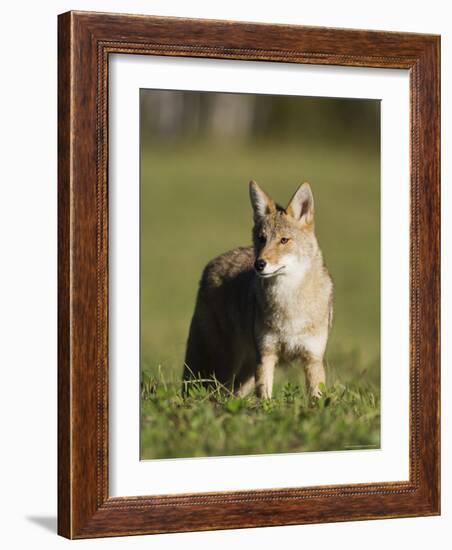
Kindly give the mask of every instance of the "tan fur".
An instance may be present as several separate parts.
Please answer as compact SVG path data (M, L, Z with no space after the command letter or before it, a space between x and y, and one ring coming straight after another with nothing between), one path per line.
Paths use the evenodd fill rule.
M308 388L312 396L320 396L320 384L325 383L323 359L333 315L333 284L324 263L314 230L314 204L311 189L306 183L298 188L286 209L280 207L254 182L250 182L250 196L254 214L253 247L241 247L225 253L209 262L203 272L189 334L185 360L184 381L194 376L206 379L213 377L243 396L255 388L258 397L271 398L275 365L297 359L303 364ZM267 263L259 274L253 266L259 259Z

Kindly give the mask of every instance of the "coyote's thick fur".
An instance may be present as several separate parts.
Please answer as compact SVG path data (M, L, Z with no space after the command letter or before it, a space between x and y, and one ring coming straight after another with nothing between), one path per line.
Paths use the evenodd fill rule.
M320 396L320 385L326 381L323 359L333 315L333 284L324 263L314 230L314 202L310 186L306 182L300 186L285 209L276 204L255 182L250 181L250 196L254 214L253 247L240 247L219 256L208 263L202 274L188 338L183 379L187 380L193 377L207 379L214 377L242 397L254 389L259 397L271 398L275 365L279 362L300 360L304 366L308 388L312 396Z

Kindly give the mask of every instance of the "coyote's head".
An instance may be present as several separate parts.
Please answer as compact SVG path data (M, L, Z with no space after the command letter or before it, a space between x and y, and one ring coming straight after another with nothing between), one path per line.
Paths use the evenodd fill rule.
M276 204L259 186L256 182L251 181L249 185L251 202L254 215L253 240L256 260L254 266L256 272L259 277L268 278L283 275L303 275L309 267L313 257L320 253L314 231L314 204L312 192L308 183L301 184L285 209Z

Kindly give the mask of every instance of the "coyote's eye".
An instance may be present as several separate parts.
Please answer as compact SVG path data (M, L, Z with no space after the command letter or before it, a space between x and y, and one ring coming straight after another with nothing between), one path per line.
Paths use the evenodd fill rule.
M266 236L264 234L260 234L258 237L259 242L261 243L265 243L266 241Z
M283 237L280 239L280 243L282 244L286 244L289 240L289 238Z

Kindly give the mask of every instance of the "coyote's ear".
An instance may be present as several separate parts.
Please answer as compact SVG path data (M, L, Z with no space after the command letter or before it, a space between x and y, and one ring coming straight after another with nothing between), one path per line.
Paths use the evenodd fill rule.
M314 220L314 204L313 195L309 183L302 183L292 197L286 210L287 214L305 224L312 224Z
M265 216L272 212L276 211L276 206L274 202L259 186L255 181L251 180L249 183L249 188L251 204L253 209L254 221L257 222Z

